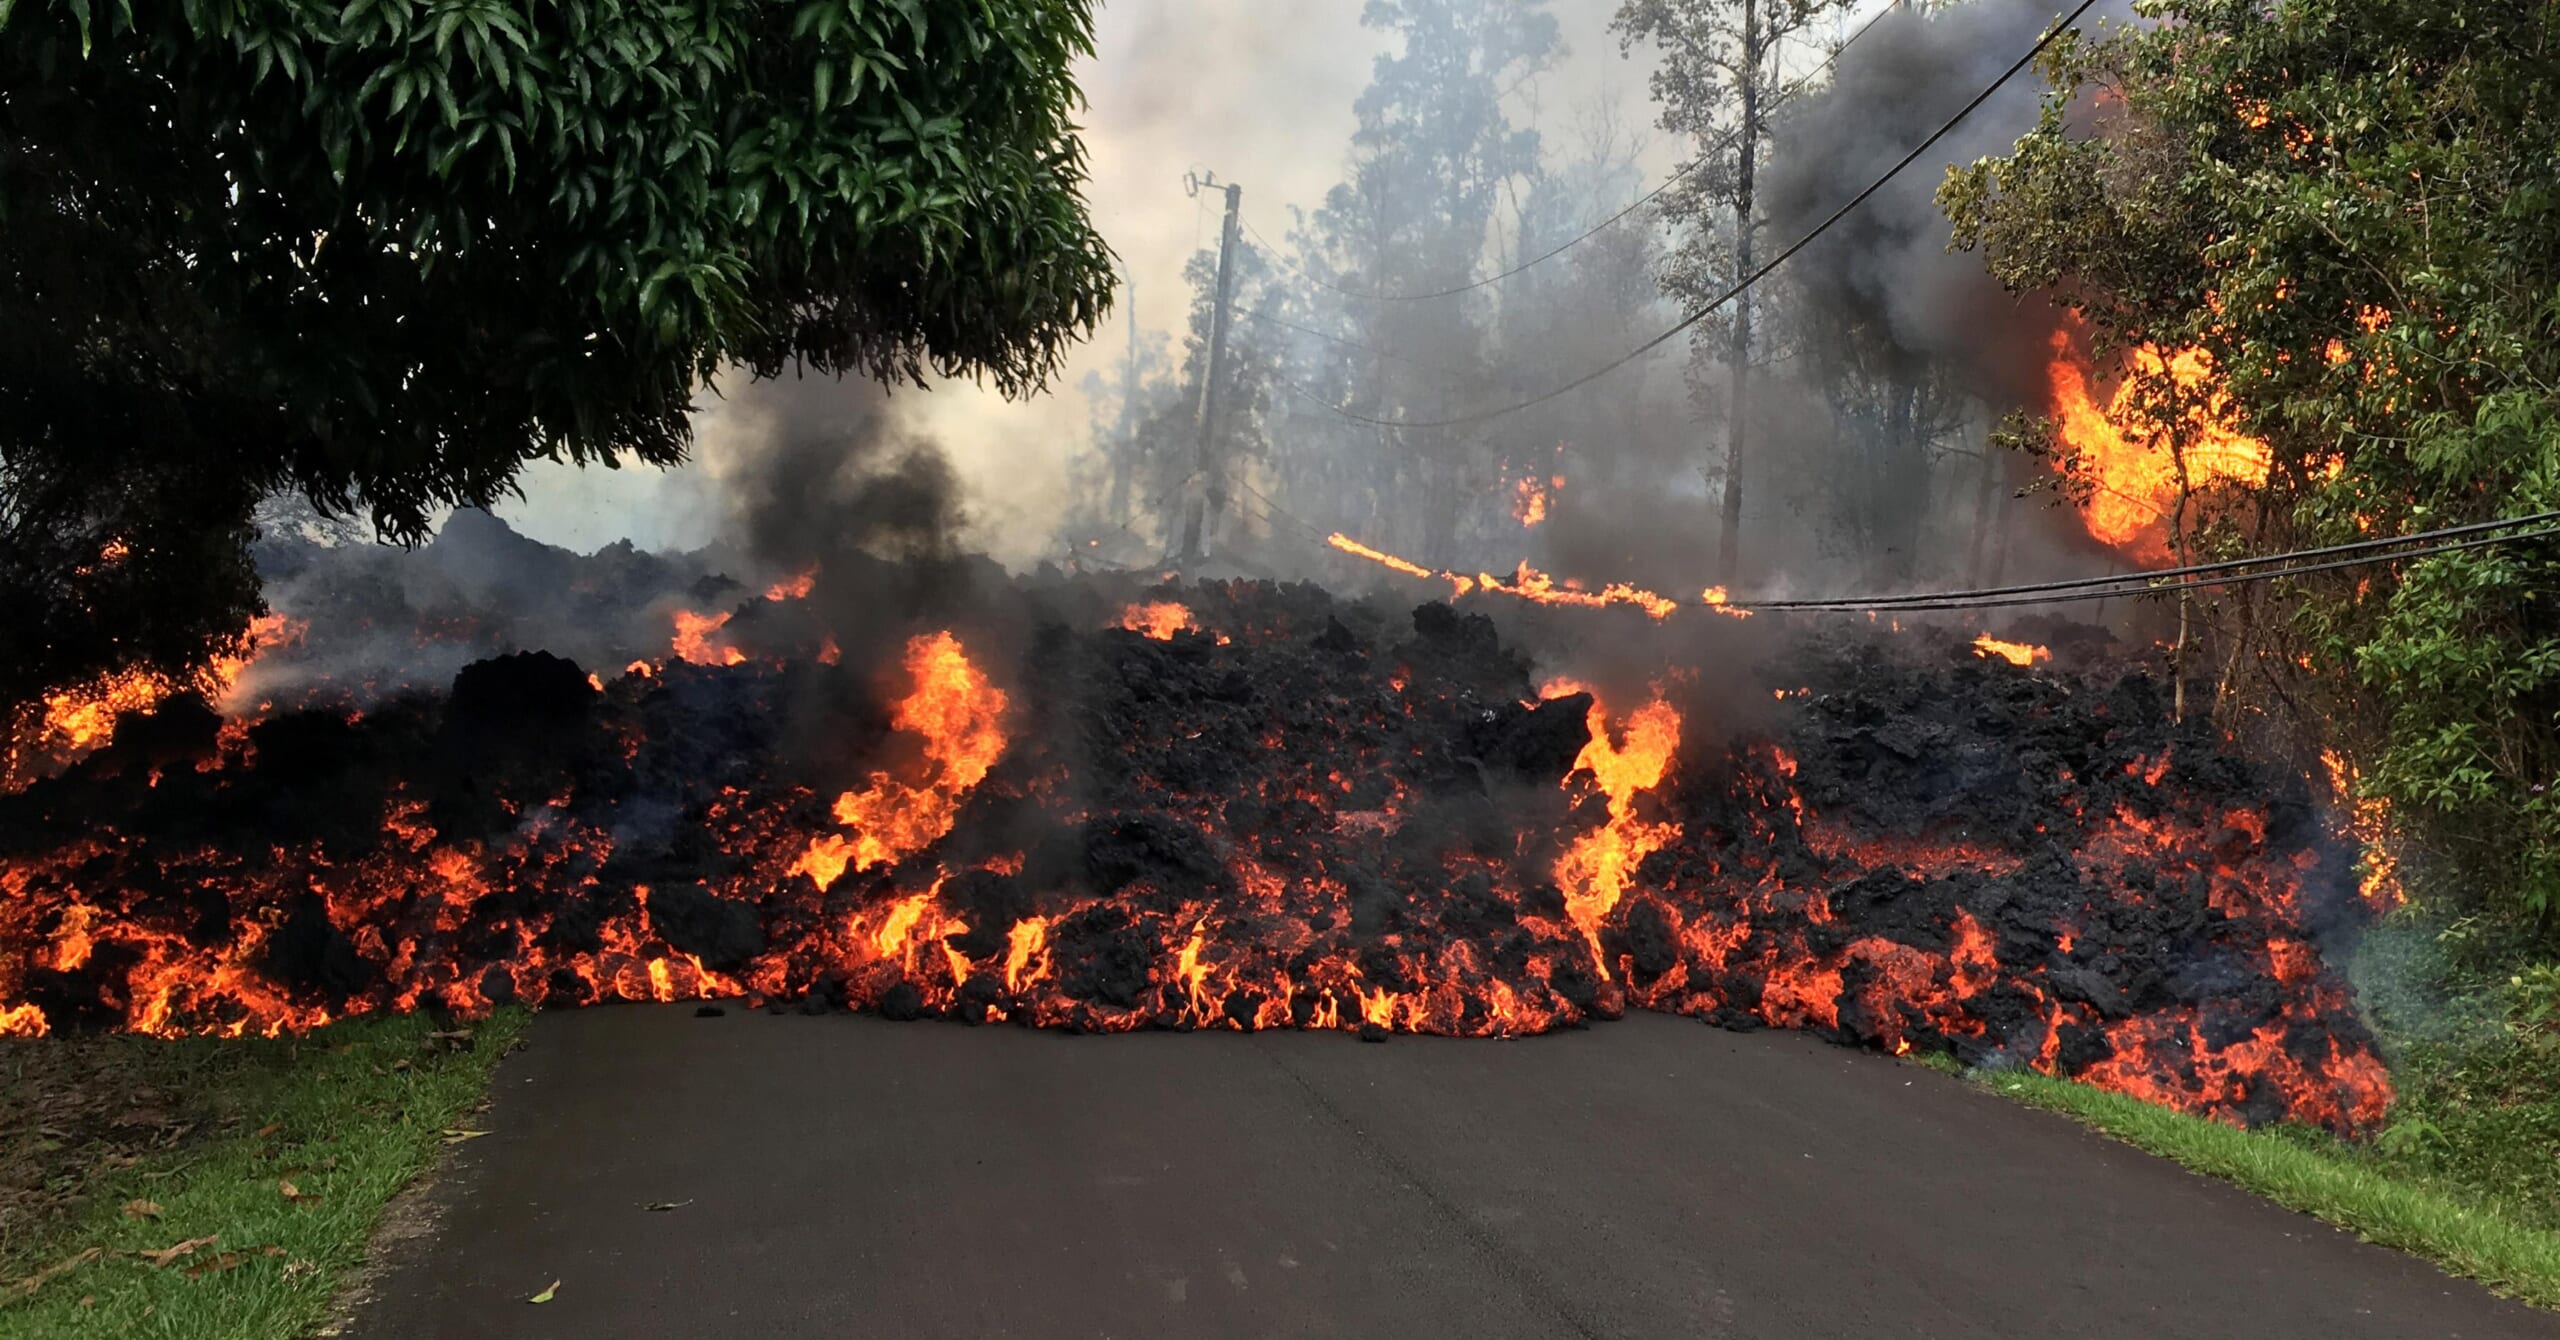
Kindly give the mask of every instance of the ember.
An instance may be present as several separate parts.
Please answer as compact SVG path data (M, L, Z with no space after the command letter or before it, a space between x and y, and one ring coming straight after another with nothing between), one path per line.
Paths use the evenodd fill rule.
M1485 617L1430 603L1400 621L1308 588L1238 582L1190 587L1181 606L1228 640L1048 618L1024 644L959 626L915 631L856 726L820 727L807 704L867 697L870 658L675 661L601 682L566 659L525 653L469 665L447 695L397 694L365 710L275 713L235 731L170 719L0 803L0 1032L278 1033L378 1009L714 998L1088 1030L1322 1028L1513 1036L1649 1008L2076 1076L2200 1112L2360 1129L2379 1121L2390 1091L2343 981L2310 947L2364 914L2353 858L2322 829L2305 786L2264 777L2167 712L2165 690L2142 674L2065 683L1950 654L1928 669L1875 632L1788 651L1783 681L1718 686L1779 724L1736 739L1702 727L1679 679L1618 702L1566 681L1540 691Z

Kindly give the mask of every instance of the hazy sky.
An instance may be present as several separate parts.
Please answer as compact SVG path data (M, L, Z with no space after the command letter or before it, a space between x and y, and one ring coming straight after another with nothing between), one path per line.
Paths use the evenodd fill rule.
M1068 455L1084 437L1089 414L1075 385L1090 371L1113 366L1125 350L1131 303L1140 326L1163 331L1188 307L1180 269L1196 248L1216 246L1219 224L1211 192L1187 199L1181 178L1195 169L1243 184L1243 216L1276 243L1290 224L1290 207L1311 209L1343 174L1356 99L1388 41L1358 23L1363 0L1204 3L1200 0L1105 0L1097 17L1097 55L1080 68L1093 217L1133 283L1097 339L1077 350L1050 394L1014 404L967 382L899 393L917 404L917 424L944 444L971 490L972 543L1009 562L1035 558L1055 523ZM586 550L626 535L646 547L691 547L710 539L718 516L704 476L718 473L721 451L718 406L706 411L698 464L670 474L644 469L607 471L536 465L522 480L526 498L500 512L537 538ZM1571 141L1577 121L1602 102L1651 140L1643 164L1656 181L1678 160L1677 147L1653 128L1643 51L1625 57L1607 27L1616 0L1551 0L1567 50L1553 69L1510 94L1515 121L1538 121L1553 141ZM1625 203L1595 201L1595 217Z

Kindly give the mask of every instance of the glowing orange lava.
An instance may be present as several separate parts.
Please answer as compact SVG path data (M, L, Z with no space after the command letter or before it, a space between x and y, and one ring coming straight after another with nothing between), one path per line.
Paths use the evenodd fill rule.
M1190 609L1179 602L1149 602L1132 604L1123 609L1118 626L1156 640L1170 640L1176 631L1197 631L1198 625Z
M673 655L688 663L700 665L738 665L746 660L745 654L734 646L714 644L713 638L732 620L731 612L709 615L681 609L673 613L674 633L671 646Z
M304 625L272 612L253 620L245 631L242 651L216 657L190 680L182 682L153 670L137 669L109 675L87 685L46 695L36 744L41 749L65 761L98 748L112 739L118 721L127 714L151 711L171 697L192 688L219 709L225 709L243 674L265 650L300 638Z

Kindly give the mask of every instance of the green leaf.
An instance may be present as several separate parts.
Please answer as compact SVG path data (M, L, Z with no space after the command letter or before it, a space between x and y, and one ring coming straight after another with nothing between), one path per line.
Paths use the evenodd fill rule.
M562 1281L554 1280L542 1290L528 1298L527 1302L533 1304L545 1304L553 1301Z

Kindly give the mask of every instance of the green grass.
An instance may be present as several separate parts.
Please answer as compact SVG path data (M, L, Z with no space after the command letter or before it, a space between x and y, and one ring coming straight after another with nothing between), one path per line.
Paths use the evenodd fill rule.
M2336 1142L2287 1131L2247 1131L2078 1083L2030 1073L2005 1072L1979 1077L1994 1092L2078 1119L2118 1139L2340 1226L2371 1242L2408 1251L2539 1307L2560 1307L2560 1234L2512 1218L2495 1207L2393 1172L2387 1165Z
M131 1068L162 1087L177 1087L204 1122L193 1137L98 1176L82 1188L78 1207L13 1244L0 1269L0 1330L19 1340L117 1335L192 1340L283 1340L308 1333L324 1319L343 1274L362 1259L369 1236L390 1198L433 1162L451 1129L471 1129L495 1062L522 1032L523 1013L509 1010L476 1026L468 1048L454 1051L428 1036L436 1025L418 1016L358 1020L298 1040L161 1042L119 1038L75 1044L132 1048ZM204 1237L217 1239L156 1269L140 1255ZM123 1208L133 1199L156 1203L157 1217L135 1217ZM28 1283L42 1272L73 1262L37 1285Z
M2370 1241L2410 1252L2537 1306L2560 1308L2560 971L2535 964L2546 944L2521 933L2404 911L2369 931L2349 969L2394 1081L2396 1097L2388 1125L2354 1142L2298 1127L2246 1131L2080 1084L2025 1072L1983 1073L1971 1077L2006 1096L2078 1119L2118 1139L2338 1225ZM1955 1074L1953 1060L1931 1057L1925 1063Z
M2549 945L2471 920L2433 921L2408 913L2370 932L2352 968L2360 998L2375 1025L2398 1092L2390 1126L2357 1153L2403 1177L2487 1201L2508 1217L2560 1233L2560 968L2541 962Z

